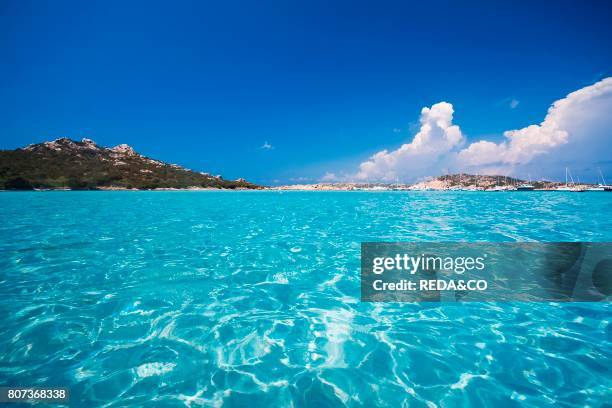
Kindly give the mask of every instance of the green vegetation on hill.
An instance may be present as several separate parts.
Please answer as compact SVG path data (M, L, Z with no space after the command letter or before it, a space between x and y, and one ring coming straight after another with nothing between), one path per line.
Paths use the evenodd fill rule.
M65 138L54 141L32 145L22 149L0 151L0 189L25 190L37 188L59 188L82 189L114 188L141 189L170 188L186 188L193 187L230 189L243 188L260 188L243 180L233 181L211 176L147 158L136 153L126 144L111 149L98 146L92 141L87 139L78 142Z

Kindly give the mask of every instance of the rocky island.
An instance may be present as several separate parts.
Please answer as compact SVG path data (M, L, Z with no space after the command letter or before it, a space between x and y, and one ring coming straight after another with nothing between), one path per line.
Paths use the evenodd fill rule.
M110 148L100 146L90 139L84 139L77 141L66 138L61 138L53 141L30 145L26 147L13 150L0 150L0 190L67 189L85 190L100 189L256 189L261 187L243 180L226 180L221 177L190 170L175 164L171 164L149 158L141 155L125 144Z

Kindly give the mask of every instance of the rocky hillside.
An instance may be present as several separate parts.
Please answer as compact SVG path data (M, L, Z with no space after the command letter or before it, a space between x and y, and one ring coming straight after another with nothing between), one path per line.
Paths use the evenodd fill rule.
M460 174L452 174L436 177L432 179L415 184L416 187L430 188L435 189L462 188L472 188L485 189L497 187L515 187L529 181L511 177L498 175L477 175L462 173ZM537 189L548 189L556 187L561 184L557 182L541 181L533 181L529 183Z
M170 164L148 158L137 153L129 146L124 144L111 148L101 147L88 138L78 142L64 137L54 141L30 145L22 149L0 151L0 189L24 190L37 188L101 189L107 188L128 189L183 188L219 188L230 189L259 187L242 179L233 181L203 173L195 172L174 164Z

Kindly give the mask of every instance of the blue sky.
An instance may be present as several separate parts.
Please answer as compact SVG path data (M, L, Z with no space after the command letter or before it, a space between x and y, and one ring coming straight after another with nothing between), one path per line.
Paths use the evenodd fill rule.
M318 179L327 172L349 172L380 149L395 149L418 133L421 108L443 101L453 104L455 119L468 142L483 139L500 141L503 132L541 122L552 102L612 74L612 7L610 2L519 1L507 2L341 2L337 1L279 2L130 2L2 1L0 5L0 111L0 148L13 148L58 137L91 138L105 146L127 143L145 155L231 178L243 177L263 183Z

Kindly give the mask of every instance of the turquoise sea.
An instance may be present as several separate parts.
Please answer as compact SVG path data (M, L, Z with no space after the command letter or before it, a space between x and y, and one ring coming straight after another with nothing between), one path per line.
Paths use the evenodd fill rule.
M612 193L349 192L3 192L0 201L0 386L69 386L72 406L228 406L232 407L423 406L602 406L611 400L612 312L608 303L470 303L461 305L360 303L359 260L361 241L612 241Z

